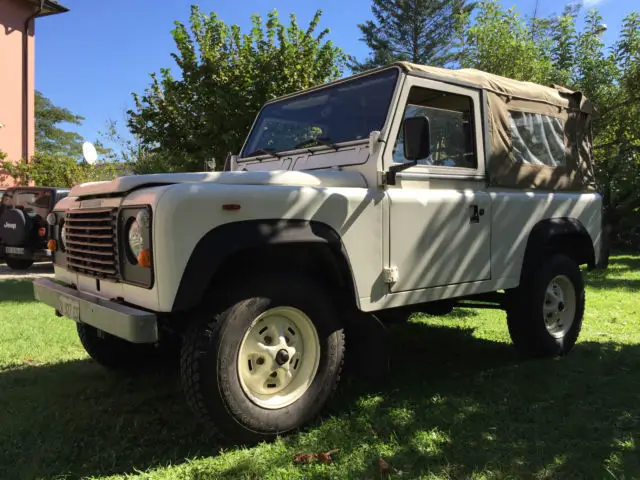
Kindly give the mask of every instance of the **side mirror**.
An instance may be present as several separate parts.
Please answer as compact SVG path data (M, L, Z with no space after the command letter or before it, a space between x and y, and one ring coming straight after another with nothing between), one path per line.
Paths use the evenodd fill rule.
M407 160L414 161L420 160L426 158L430 155L430 125L427 116L416 116L404 119L403 128L404 156Z

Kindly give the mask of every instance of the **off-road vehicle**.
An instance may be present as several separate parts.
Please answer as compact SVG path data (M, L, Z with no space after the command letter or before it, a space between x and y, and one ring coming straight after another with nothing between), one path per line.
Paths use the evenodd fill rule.
M10 268L16 270L26 270L36 261L51 260L51 253L47 248L48 235L51 227L46 223L46 217L52 211L55 204L68 195L70 189L64 189L45 187L12 187L4 191L0 203L0 262L4 260Z
M135 366L172 336L181 340L181 379L188 401L199 418L209 421L231 438L250 444L305 425L323 409L339 381L346 351L362 347L366 323L432 309L445 313L459 301L470 300L506 309L508 328L517 350L529 356L559 356L572 350L581 328L586 297L580 267L604 266L601 196L596 191L591 155L591 104L578 91L515 81L474 70L450 70L398 63L268 102L258 114L240 153L227 158L226 171L132 176L74 187L69 197L58 203L50 220L58 246L54 254L55 280L35 280L36 297L76 321L81 342L96 361L110 367ZM367 357L377 358L379 351L372 348Z

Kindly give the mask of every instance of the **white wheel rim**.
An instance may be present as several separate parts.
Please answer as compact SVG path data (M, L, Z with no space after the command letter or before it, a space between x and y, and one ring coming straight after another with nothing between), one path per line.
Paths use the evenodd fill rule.
M543 315L546 328L549 333L556 338L560 338L567 334L573 323L576 311L576 293L574 285L568 277L564 275L559 275L552 279L547 288L545 293L543 309Z
M307 390L315 378L320 360L320 346L318 334L312 321L304 312L292 307L278 307L268 310L255 319L245 334L239 348L237 361L239 381L244 392L250 400L260 407L271 409L283 408L297 401Z

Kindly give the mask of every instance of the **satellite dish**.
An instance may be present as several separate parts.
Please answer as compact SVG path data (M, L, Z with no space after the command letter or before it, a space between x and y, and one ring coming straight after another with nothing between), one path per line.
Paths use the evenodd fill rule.
M95 147L92 143L88 142L84 142L82 146L83 155L84 159L87 164L92 165L97 161L98 155Z

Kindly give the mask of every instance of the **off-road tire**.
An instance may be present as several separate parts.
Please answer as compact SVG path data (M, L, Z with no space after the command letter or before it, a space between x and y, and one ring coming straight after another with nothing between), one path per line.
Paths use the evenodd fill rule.
M584 282L579 268L575 261L565 254L552 254L544 259L536 269L531 268L525 275L519 287L508 292L507 299L507 319L510 336L515 346L523 357L548 357L565 355L573 348L578 338L582 326L585 304ZM566 276L575 290L575 312L571 326L562 337L555 337L546 329L543 311L545 300L545 293L552 280L559 275Z
M301 427L316 417L329 400L339 381L344 359L345 347L344 331L331 294L323 285L306 276L291 274L273 275L249 275L231 285L220 294L210 297L210 304L204 306L202 316L188 327L183 339L181 357L181 380L188 404L197 416L232 441L248 444L271 440L278 435ZM320 350L319 364L314 379L302 396L285 408L269 409L261 407L245 394L239 381L238 362L240 344L252 322L262 313L278 306L293 307L305 313L313 324L318 335Z
M24 259L10 258L6 258L5 261L9 268L15 271L23 271L29 269L34 262L32 261L34 260Z
M147 368L151 366L161 358L153 344L135 344L103 332L99 332L96 328L86 324L78 323L77 328L78 335L82 345L90 357L99 364L111 370L137 370Z

